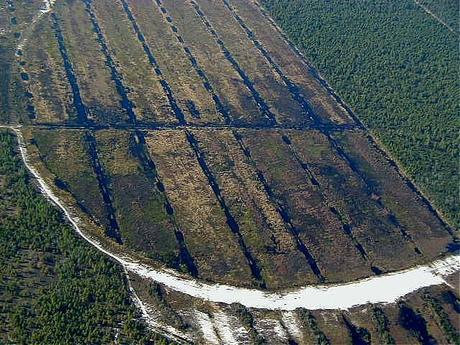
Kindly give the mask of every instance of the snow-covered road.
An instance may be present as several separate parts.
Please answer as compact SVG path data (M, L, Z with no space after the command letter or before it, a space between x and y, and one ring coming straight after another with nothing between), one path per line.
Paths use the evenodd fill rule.
M260 308L272 310L293 310L300 307L312 310L319 309L345 309L369 303L391 303L404 296L421 288L446 283L444 277L460 270L460 257L458 253L432 263L397 272L355 281L346 284L307 286L283 292L268 292L255 289L249 289L219 284L205 283L179 274L171 270L163 270L154 268L139 262L128 256L121 256L111 252L96 239L84 232L78 218L59 199L40 175L36 168L30 163L26 146L19 127L8 127L16 133L22 158L26 167L36 179L40 187L42 193L62 210L79 235L99 250L119 262L129 272L133 272L144 278L163 284L172 290L211 302L229 303L240 303L250 308Z

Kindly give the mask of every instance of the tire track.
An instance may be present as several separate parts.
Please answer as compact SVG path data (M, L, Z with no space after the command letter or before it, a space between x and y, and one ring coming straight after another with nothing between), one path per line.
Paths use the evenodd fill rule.
M87 152L90 158L92 167L98 181L99 189L103 199L108 217L108 227L106 230L106 234L120 244L122 244L122 240L119 226L117 221L113 204L113 198L111 194L109 181L101 163L97 149L97 144L96 139L91 130L85 130L84 136L87 146ZM71 87L74 105L76 109L78 121L84 126L90 122L88 110L82 99L78 82L75 72L66 48L64 38L57 15L53 12L51 15L53 27L63 61L68 81Z
M118 70L109 49L104 35L92 8L91 4L91 0L83 0L85 4L86 10L89 15L95 31L98 37L98 42L102 52L106 58L106 62L110 69L118 93L122 99L121 105L128 115L129 121L134 128L133 139L132 152L141 165L147 178L152 181L157 192L163 197L165 210L173 226L177 244L179 248L180 259L186 266L190 274L194 277L198 277L198 270L194 262L193 258L188 250L183 233L176 221L173 215L174 209L169 200L166 194L165 188L157 173L156 167L148 151L144 133L137 128L137 119L133 107L133 103L129 98L127 89L123 82L123 76Z

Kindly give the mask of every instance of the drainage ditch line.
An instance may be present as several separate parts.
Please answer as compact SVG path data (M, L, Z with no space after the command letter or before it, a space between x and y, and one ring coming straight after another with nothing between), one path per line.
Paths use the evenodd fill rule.
M204 14L199 7L194 1L191 1L192 7L194 8L195 12L205 26L207 30L211 35L214 39L223 53L225 57L239 75L247 89L249 90L251 94L253 99L257 106L261 114L268 119L270 124L275 125L277 124L276 118L270 110L271 109L256 89L253 83L250 79L245 71L241 67L236 60L232 55L225 45L225 44L216 31L207 19ZM158 2L161 0L155 0Z
M297 231L293 231L294 229L291 221L285 209L278 204L274 202L273 194L265 178L259 170L257 174L259 180L264 186L265 191L269 190L272 195L269 199L275 206L280 214L287 228L293 237L299 249L305 257L308 263L320 282L325 281L315 260L297 234ZM251 87L248 87L254 99L259 106L260 112L265 112L265 116L271 119L271 126L278 124L273 114L269 110L265 102L253 87L251 82ZM222 104L218 96L214 93L215 97L212 97L216 103L217 108L226 122L227 123L231 123L232 119L224 107L220 106ZM167 11L161 4L161 0L155 0L162 14L167 17L167 22L172 25L173 19L169 16ZM233 134L244 154L248 157L247 152L240 136L234 131L232 131ZM177 35L179 41L182 45L186 45L181 36ZM202 70L195 70L199 74L203 74L207 81L208 79ZM245 73L239 66L239 72ZM213 30L209 23L208 29ZM256 167L255 163L253 160L252 165ZM212 87L209 83L209 87L212 91ZM205 24L207 22L205 18L204 20ZM192 59L196 60L192 55Z
M266 102L255 89L247 76L246 72L244 71L232 57L225 45L196 2L192 0L191 3L196 13L211 34L224 52L227 58L231 56L231 60L229 60L240 75L243 80L252 94L255 101L261 106L260 109L266 116L270 118L272 123L276 125L279 124L275 116L270 110ZM356 239L352 233L350 225L343 222L343 220L337 212L332 212L332 209L329 209L342 225L343 230L347 236L352 242L363 258L367 261L367 255L363 247ZM298 101L300 106L309 114L312 112L308 104L298 92L299 88L296 86L297 93L295 93L293 89L295 85L286 77L281 72L278 67L277 71L282 78L288 83L289 82L288 88L293 98ZM289 145L290 150L299 162L299 158L287 135L283 136L289 141ZM320 192L324 200L328 201L328 199L320 187ZM309 176L313 176L312 172L308 171ZM312 115L309 116L313 119ZM302 165L304 169L306 168Z
M145 37L140 28L129 6L125 0L120 0L124 10L128 18L131 23L139 41L142 45L144 51L153 69L155 74L159 79L161 85L175 116L178 120L180 125L185 125L186 123L184 115L182 111L178 106L177 101L169 84L165 79L158 63L145 39Z
M201 80L206 91L209 93L215 104L217 111L224 116L225 124L231 124L231 119L228 114L228 111L220 99L213 87L209 79L204 71L199 65L197 60L193 54L191 50L185 43L182 37L178 32L177 27L173 23L173 19L169 15L167 11L163 6L160 0L155 0L158 7L162 16L166 21L172 33L185 53L194 70ZM199 111L195 108L195 113L199 115Z
M75 123L51 123L41 122L38 124L31 125L32 127L54 129L78 129L85 128L95 130L105 130L109 129L124 130L173 130L196 129L207 129L211 130L216 129L248 129L264 131L265 130L296 130L300 131L319 130L326 130L332 132L342 132L351 131L357 127L347 125L329 126L317 126L312 124L306 125L293 126L280 124L274 125L262 125L240 124L234 124L228 112L226 112L230 118L224 122L226 123L209 123L203 124L197 123L195 124L189 123L181 125L168 123L151 123L153 124L139 123L133 125L130 123L123 123L105 124L87 123L84 128L81 124ZM217 95L215 102L221 102ZM224 116L220 110L218 112L223 116Z
M294 83L284 74L279 66L274 62L266 48L259 42L254 34L245 23L243 19L238 15L233 7L229 4L228 0L222 0L224 4L247 35L255 47L259 50L261 54L284 82L288 88L292 98L298 102L301 107L305 110L311 120L318 125L325 123L313 110L309 103L301 93L299 87ZM385 209L389 214L389 220L399 231L404 239L412 243L417 254L422 254L412 237L397 219L397 217L387 208L380 202L379 207ZM327 138L336 149L340 148L338 144L328 131L320 130ZM346 155L342 149L339 155L350 167L357 174L357 171L351 167L349 157L345 157ZM365 129L361 122L357 121L355 117L351 118L358 124L358 128ZM358 174L359 177L368 185L361 174ZM190 0L193 4L194 0Z
M284 223L286 228L289 232L294 240L298 249L304 256L308 264L320 283L326 282L316 261L302 240L299 235L299 230L294 226L289 214L283 204L278 200L264 175L257 167L255 162L252 157L250 151L246 146L241 135L237 131L232 132L245 156L254 168L258 179L264 188L266 194L273 205L275 205L276 209Z
M282 30L278 26L266 11L256 0L251 0L272 26L280 35L286 43L302 61L312 75L326 90L333 99L346 111L348 115L361 129L366 130L369 134L369 130L348 105L337 94L328 83L310 63L304 55L292 42ZM380 146L372 135L368 134L367 138L370 143L385 159L395 170L399 176L410 190L416 194L422 203L427 207L429 211L439 222L442 225L446 232L448 232L455 242L459 241L457 233L443 218L430 201L411 180L406 175L390 156L387 151Z
M58 21L57 15L53 11L51 14L53 28L60 52L64 65L65 72L70 85L73 98L73 104L77 113L77 117L76 121L83 125L89 125L92 121L88 120L90 115L86 107L83 102L78 84L78 81L71 62L68 52L66 48L62 31Z
M91 6L91 1L84 0L87 12L89 15L98 38L101 49L106 59L107 64L111 70L112 78L114 80L118 94L122 99L121 105L128 115L129 121L135 128L133 135L134 143L132 152L136 157L143 168L146 177L152 181L156 189L162 196L164 200L164 208L173 226L177 244L179 248L179 253L181 261L186 265L189 272L193 277L198 277L198 270L190 253L186 245L183 233L177 223L173 215L174 210L166 194L164 186L157 173L156 167L147 149L144 133L136 128L137 121L132 102L129 98L127 89L123 82L122 74L118 71L114 60L112 57L101 28Z
M321 184L307 163L302 160L299 154L289 138L283 134L282 139L289 148L294 157L297 162L302 168L310 181L310 184L315 188L319 190L325 202L329 209L337 218L340 222L344 233L352 242L362 258L366 261L370 261L367 253L359 241L357 240L352 231L352 225L346 221L345 217L333 204L329 199L325 193Z
M257 281L262 289L267 287L262 276L261 271L255 259L252 255L244 240L243 236L241 234L239 226L237 222L231 213L223 197L219 186L216 180L206 162L205 157L199 146L198 142L192 133L187 130L186 132L187 138L195 154L200 166L208 180L208 182L212 189L221 207L225 214L227 224L237 239L239 245L250 267L252 275Z
M239 227L221 195L219 187L206 163L204 156L199 149L196 140L188 129L186 132L187 139L191 147L194 151L203 172L207 178L210 185L218 201L226 216L228 226L234 235L247 261L253 276L260 286L261 288L266 286L261 274L261 270L246 244L239 230ZM161 71L148 46L145 42L145 40L135 19L125 0L121 0L126 13L130 19L140 40L142 36L142 40L145 53L149 56L149 60L154 61L156 74L162 75ZM170 97L168 97L174 110L175 114L181 125L186 125L185 116L175 100L172 90L169 87L164 90L170 93ZM165 10L161 5L157 3L163 15L165 14ZM217 100L217 95L215 95L214 100ZM166 86L167 84L166 80L163 79ZM223 111L223 107L217 109ZM206 78L204 72L202 77ZM193 57L190 53L189 57Z
M116 217L110 187L110 182L106 175L99 158L96 139L93 133L89 130L85 130L85 139L87 151L91 161L91 165L96 176L101 194L105 205L108 219L108 227L106 230L106 234L120 244L122 244L122 240L118 223ZM89 113L87 108L82 99L79 84L66 48L62 31L57 15L53 12L51 16L56 39L57 39L61 56L63 60L67 78L71 87L74 103L76 109L79 122L84 125L90 122L88 117Z
M269 186L267 181L261 172L257 170L257 177L264 187L265 191L270 191L266 194L272 195L269 199L276 207L284 222L287 229L288 229L297 245L298 248L306 258L307 262L320 282L325 281L315 260L308 250L307 248L298 235L292 224L292 222L286 210L277 203L274 202L273 192ZM255 100L259 100L260 109L266 109L260 111L265 111L267 117L271 118L271 124L276 126L277 122L274 116L269 110L264 100L258 95L253 95ZM248 157L244 144L240 135L234 131L232 131L233 134L244 154ZM167 10L162 6L160 0L155 0L164 16L169 17L168 23L172 24L172 18L167 14ZM222 112L221 114L228 124L231 122L231 116L225 111L223 107L217 106L218 109ZM220 103L220 99L216 96L215 101ZM252 159L252 165L256 167L255 163ZM256 92L253 86L251 92ZM186 43L180 40L182 44ZM207 28L213 29L210 26ZM240 71L245 72L240 69Z
M248 38L259 51L263 57L264 57L275 72L283 81L285 85L288 89L291 96L300 106L303 109L310 120L314 121L314 120L311 114L312 110L309 104L305 99L300 88L293 82L283 73L281 69L274 61L271 57L266 48L257 39L255 35L248 27L240 16L236 13L235 9L231 6L227 0L222 0L225 6L230 12L234 18L245 32ZM192 4L196 2L192 0Z

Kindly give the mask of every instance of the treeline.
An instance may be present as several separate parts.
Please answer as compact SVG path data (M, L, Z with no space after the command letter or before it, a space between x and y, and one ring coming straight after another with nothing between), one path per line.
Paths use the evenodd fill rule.
M458 197L458 164L459 150L458 131L460 124L458 96L459 84L457 65L459 58L456 36L435 20L427 20L427 14L411 0L395 1L367 0L363 1L317 0L263 0L264 5L292 40L306 55L363 121L401 163L404 169L444 212L454 225L460 226L460 213Z
M31 344L168 344L166 339L152 334L147 330L131 300L123 272L121 268L77 236L71 227L63 221L61 213L54 207L34 188L22 163L14 149L16 145L15 136L0 130L0 259L2 263L0 267L0 343Z

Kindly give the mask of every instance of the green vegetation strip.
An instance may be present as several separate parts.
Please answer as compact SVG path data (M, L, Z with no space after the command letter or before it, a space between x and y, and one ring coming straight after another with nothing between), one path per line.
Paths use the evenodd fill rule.
M33 187L21 161L14 149L16 145L15 136L4 131L0 131L0 256L2 263L0 267L0 343L30 344L108 344L118 338L119 343L134 344L168 344L165 339L149 334L143 323L138 320L138 314L131 301L122 268L111 261L90 245L79 239L69 225L65 224L61 214L42 196Z
M457 158L460 152L458 142L459 114L457 65L459 57L456 35L446 31L444 27L434 20L427 20L427 15L414 1L404 0L399 2L370 0L363 1L281 0L263 0L263 4L292 40L321 72L336 90L352 107L369 128L398 160L406 171L431 198L455 226L460 226L460 213L457 190L458 179Z

